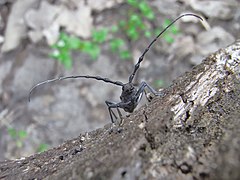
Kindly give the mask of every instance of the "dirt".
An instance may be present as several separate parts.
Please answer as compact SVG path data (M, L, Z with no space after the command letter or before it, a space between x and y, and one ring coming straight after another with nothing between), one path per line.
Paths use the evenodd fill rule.
M85 80L79 81L68 81L45 86L38 89L33 95L31 102L28 103L28 94L31 87L37 83L47 79L62 75L77 74L82 74L99 75L126 82L134 64L144 49L148 45L149 40L143 38L136 42L128 45L134 55L134 60L126 61L122 61L113 54L108 51L109 47L104 44L104 49L97 61L93 61L86 55L79 53L73 54L74 64L73 69L68 71L55 61L47 56L51 50L43 39L38 45L31 42L25 37L17 48L9 53L0 53L0 96L1 100L0 109L0 160L12 159L19 158L31 155L38 151L38 147L42 144L48 144L48 148L55 147L67 140L76 137L81 133L87 132L102 127L110 122L109 115L104 100L112 100L118 102L121 89L115 87L110 85L94 81ZM216 50L233 42L239 35L239 11L235 10L239 7L233 7L233 17L227 20L218 19L217 17L206 17L209 24L212 29L217 26L221 26L221 30L226 30L220 35L223 37L215 37L215 39L206 41L210 46L206 46L203 39L198 39L197 36L207 30L199 23L178 23L182 33L174 38L177 38L173 44L169 44L162 40L158 41L147 55L136 77L136 85L144 80L156 88L160 88L169 86L172 80L184 72L189 70L195 65L201 62L196 59L201 60L209 52L205 49ZM109 26L111 21L118 22L122 18L126 5L119 4L115 7L108 9L93 14L96 26ZM56 163L60 166L66 155L69 162L73 161L81 144L79 138L76 138L76 145L66 146L66 154L57 154L51 163ZM10 1L1 5L0 11L3 22L0 26L0 35L4 37L9 15L10 15L13 3ZM162 17L157 17L158 21L152 26L157 26L163 22L163 17L173 19L182 12L188 11L195 12L188 5L184 4L171 7L176 14L162 14ZM16 140L9 135L8 130L9 126L19 130L23 130L27 132L27 137L23 140L23 144L20 148L16 144ZM35 156L42 156L44 160L50 157L54 151L50 150L48 154L40 154ZM35 155L31 156L33 164L31 166L39 167L38 162L34 162ZM156 80L164 81L164 85L160 87L156 84ZM186 52L185 49L193 48L194 52ZM20 168L24 161L15 167ZM170 2L164 2L166 6ZM82 144L82 146L87 146L87 144ZM81 153L84 153L84 147ZM154 4L154 0L150 3ZM55 167L50 171L54 171ZM140 142L142 137L139 137Z

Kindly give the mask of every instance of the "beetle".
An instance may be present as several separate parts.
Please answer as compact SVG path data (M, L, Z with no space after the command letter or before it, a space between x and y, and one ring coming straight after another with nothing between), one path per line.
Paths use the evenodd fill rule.
M184 14L180 16L174 20L162 31L154 38L139 58L137 63L136 63L132 72L130 75L127 83L124 83L120 81L114 81L108 78L106 78L99 76L84 75L68 76L51 79L41 82L32 87L29 93L29 100L30 102L31 95L34 90L39 86L45 84L57 81L68 79L73 79L82 78L93 79L107 83L110 83L122 87L122 92L120 96L121 101L117 103L109 101L105 101L106 105L107 105L110 116L111 122L115 123L114 119L118 119L117 115L113 112L114 107L117 111L120 120L119 124L122 124L122 114L120 110L121 109L122 109L126 112L132 113L134 110L138 105L146 89L147 89L155 96L161 96L165 95L161 92L158 92L145 82L143 82L137 87L133 85L133 80L135 76L136 73L140 67L141 62L144 60L144 57L151 47L164 32L177 21L183 17L186 16L192 16L197 18L203 21L203 19L199 16L195 14L189 13L188 14Z

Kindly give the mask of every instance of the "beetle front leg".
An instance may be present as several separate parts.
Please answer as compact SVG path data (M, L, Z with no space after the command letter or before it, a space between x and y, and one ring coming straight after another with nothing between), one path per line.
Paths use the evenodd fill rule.
M144 89L144 93L146 98L148 102L151 102L152 98L151 95L149 99L146 89Z
M122 108L123 109L128 106L130 102L124 103L123 102L115 103L109 101L105 101L105 102L108 107L109 112L112 123L115 123L113 119L113 115L115 118L116 119L118 119L116 115L113 111L112 108L116 108L120 119L119 125L122 125L123 121L122 114L119 108Z
M121 103L114 103L109 101L105 101L105 102L108 107L109 115L110 113L111 122L114 123L113 117L113 115L115 119L118 119L116 115L112 109L112 108L116 108L119 116L121 124L120 122L121 125L122 121L122 114L120 110L118 109L121 108L121 104L123 103L119 102Z
M161 92L159 92L154 89L149 85L145 82L142 82L140 85L140 86L137 93L136 92L136 96L140 96L145 90L146 87L150 92L156 96L161 96L165 95Z

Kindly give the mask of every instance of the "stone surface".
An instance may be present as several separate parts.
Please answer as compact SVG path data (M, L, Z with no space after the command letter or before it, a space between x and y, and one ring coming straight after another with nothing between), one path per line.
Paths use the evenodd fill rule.
M4 52L7 52L12 50L19 46L20 43L22 38L26 36L27 32L27 27L24 22L24 16L26 12L26 10L33 6L37 1L38 0L23 0L21 1L17 1L13 6L8 21L5 34L5 40L1 50Z
M226 20L233 18L234 14L234 11L239 10L239 2L238 2L235 0L231 0L227 2L225 1L203 1L191 0L188 2L190 5L194 10L202 12L204 14L209 17L216 17L221 19Z
M32 9L26 12L26 17L25 15L27 25L32 29L28 33L28 34L32 41L36 43L41 40L45 37L49 45L54 44L57 40L60 32L60 28L65 28L66 32L79 36L83 38L87 38L90 36L92 27L93 20L91 14L91 10L88 6L84 5L83 1L78 2L75 9L70 9L63 5L54 5L50 4L46 1L42 1L39 9Z

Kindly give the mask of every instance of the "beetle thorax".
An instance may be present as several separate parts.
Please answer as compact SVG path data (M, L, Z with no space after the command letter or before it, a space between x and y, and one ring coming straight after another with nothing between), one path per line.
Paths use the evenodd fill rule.
M133 97L134 98L137 91L136 87L134 87L132 83L129 83L125 84L122 88L122 93L120 97L120 98L122 102L127 102L132 101Z

